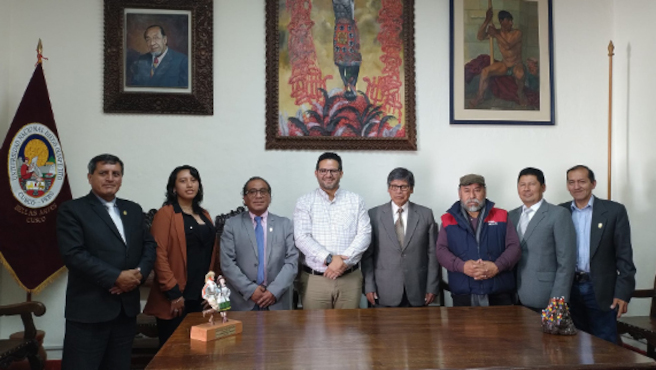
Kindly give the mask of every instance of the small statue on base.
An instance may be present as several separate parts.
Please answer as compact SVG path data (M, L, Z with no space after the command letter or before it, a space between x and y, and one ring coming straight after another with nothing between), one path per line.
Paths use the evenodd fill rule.
M230 297L230 292L225 283L223 276L219 275L218 280L220 285L218 287L214 280L215 274L212 270L206 274L205 278L206 282L202 291L202 298L206 300L212 309L210 309L203 311L203 316L209 313L211 314L209 322L212 326L214 324L213 317L214 313L219 312L222 318L223 323L226 323L228 320L226 311L231 308L229 297Z

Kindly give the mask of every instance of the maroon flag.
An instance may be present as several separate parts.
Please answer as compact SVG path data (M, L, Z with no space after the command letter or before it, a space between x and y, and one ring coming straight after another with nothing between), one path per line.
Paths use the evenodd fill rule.
M0 260L22 288L29 292L37 292L44 288L60 272L65 268L58 251L56 235L56 220L57 208L65 201L71 199L71 191L65 171L65 164L62 148L59 141L46 83L41 63L38 63L0 150L0 163L6 163L6 170L0 170Z

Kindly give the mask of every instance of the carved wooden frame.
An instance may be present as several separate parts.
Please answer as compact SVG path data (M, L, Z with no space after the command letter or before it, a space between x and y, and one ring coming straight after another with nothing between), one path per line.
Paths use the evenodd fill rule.
M104 0L104 113L181 114L204 115L213 115L213 0ZM126 92L123 85L125 69L124 24L124 12L125 8L176 10L191 11L191 56L190 60L191 76L191 93L149 92Z
M391 137L346 137L324 136L283 136L278 134L279 128L279 40L280 36L278 28L279 16L279 0L266 0L266 145L266 149L289 150L307 149L312 150L398 150L417 151L416 133L415 88L414 18L414 0L403 0L403 63L405 91L404 102L404 116L406 136L397 138Z

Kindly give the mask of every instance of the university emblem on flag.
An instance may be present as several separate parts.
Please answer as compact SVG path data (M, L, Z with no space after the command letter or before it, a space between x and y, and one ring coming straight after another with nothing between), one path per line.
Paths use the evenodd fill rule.
M65 167L62 149L56 135L46 126L40 123L30 123L21 127L10 143L8 159L8 167L10 186L14 197L24 206L33 209L45 207L54 201L62 188L65 176Z

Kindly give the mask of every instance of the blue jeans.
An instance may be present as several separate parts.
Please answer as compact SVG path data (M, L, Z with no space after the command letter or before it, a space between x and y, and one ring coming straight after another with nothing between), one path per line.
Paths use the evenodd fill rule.
M574 323L577 328L607 341L617 344L617 310L603 310L597 303L593 288L592 282L574 282L571 289L570 306L570 312Z

